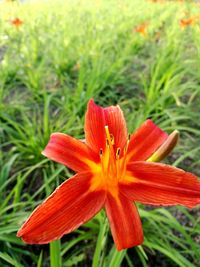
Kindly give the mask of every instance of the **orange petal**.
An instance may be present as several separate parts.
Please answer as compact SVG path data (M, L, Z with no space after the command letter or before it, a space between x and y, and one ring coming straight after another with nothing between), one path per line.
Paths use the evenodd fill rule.
M87 146L87 145L80 141L65 134L59 133L53 133L51 136L49 141L46 147L42 153L42 154L50 159L62 164L63 164L75 171L85 171L90 169L89 164L93 161L97 160L96 156Z
M119 106L112 106L103 108L95 104L92 99L88 102L88 106L85 118L85 130L86 142L90 148L94 151L99 154L100 148L104 149L106 144L106 140L105 127L107 125L109 129L110 134L112 134L114 138L114 146L116 150L118 147L123 148L127 141L127 132L126 123L124 118L123 113Z
M105 191L95 191L91 192L89 189L92 176L88 171L84 173L80 173L62 183L43 203L36 208L18 232L17 236L22 238L26 243L35 244L40 244L47 243L53 240L61 238L65 234L69 233L78 228L82 224L91 219L102 207L105 201Z
M133 203L120 193L117 200L112 195L108 193L105 205L106 211L109 221L113 238L117 248L117 250L120 250L128 248L139 245L143 242L143 232L141 223L139 215L136 207L134 203Z
M167 205L175 205L179 204L191 208L199 204L200 204L200 183L197 177L191 173L182 170L171 166L159 163L139 162L134 162L127 165L127 176L124 182L120 185L120 189L130 200L134 201L138 201L145 204L166 206Z
M166 139L167 139L168 135L158 127L150 120L148 118L136 131L136 132L131 135L131 137L128 148L127 155L127 159L128 161L145 160L149 158L162 144Z

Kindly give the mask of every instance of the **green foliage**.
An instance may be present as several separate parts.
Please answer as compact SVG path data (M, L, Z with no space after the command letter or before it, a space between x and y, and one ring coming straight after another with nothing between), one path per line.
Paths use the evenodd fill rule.
M77 138L83 138L84 113L88 99L93 97L97 103L107 106L118 103L124 111L130 132L137 128L146 118L150 117L167 132L177 129L181 132L181 140L169 162L200 175L199 165L200 161L200 116L200 21L185 28L180 27L179 20L184 17L183 12L187 11L190 17L200 15L200 5L192 3L179 3L174 0L156 4L146 0L124 1L75 1L59 1L35 1L22 4L1 2L0 9L0 174L0 266L53 266L97 266L108 267L127 266L131 267L144 266L161 266L161 262L165 262L165 266L195 267L200 263L199 240L200 232L199 207L191 211L181 207L149 209L143 206L139 206L146 242L141 246L117 253L111 238L107 221L103 212L71 234L49 245L39 246L28 246L16 237L16 231L34 208L63 181L73 175L65 167L47 160L41 154L52 132L57 131L67 133ZM147 23L147 34L143 35L135 31L135 26ZM18 28L11 24L10 20L18 16L24 23Z

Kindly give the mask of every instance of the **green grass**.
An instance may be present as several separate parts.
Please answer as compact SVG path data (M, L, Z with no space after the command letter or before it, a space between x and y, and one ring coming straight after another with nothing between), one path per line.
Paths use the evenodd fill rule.
M144 266L169 266L195 267L200 263L199 240L200 233L199 208L192 211L181 207L148 209L139 204L145 237L144 245L118 253L113 244L106 218L103 212L74 232L49 245L35 246L25 245L16 235L17 230L33 209L63 181L73 174L64 167L49 161L41 155L51 133L57 131L69 134L77 138L83 138L84 115L88 99L94 98L97 103L106 106L118 103L124 111L130 132L137 128L145 119L150 117L161 127L168 132L178 128L181 134L181 139L174 153L166 161L200 176L200 119L200 22L182 29L179 24L179 20L184 17L183 12L188 11L191 16L200 15L200 5L192 3L179 3L174 1L156 4L149 1L140 0L128 1L60 1L34 1L23 4L15 3L0 3L0 154L0 266L64 266L99 266L108 267L127 266L131 267ZM135 27L148 22L146 37L136 32ZM10 18L18 17L24 22L18 30L9 22Z

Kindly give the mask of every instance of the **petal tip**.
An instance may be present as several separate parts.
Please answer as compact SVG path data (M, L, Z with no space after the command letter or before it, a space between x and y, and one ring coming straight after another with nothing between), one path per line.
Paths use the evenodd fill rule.
M88 106L92 105L96 105L96 104L93 98L91 98L90 100L89 98L88 105Z
M133 240L132 243L129 244L124 246L120 246L119 244L116 244L116 248L118 251L122 251L122 250L138 246L142 245L144 241L144 238L143 233L140 240Z
M41 154L46 157L45 148L42 152L41 150Z
M145 123L148 124L154 124L153 120L149 118L147 119L146 119Z
M21 228L17 231L16 235L17 237L21 237L23 234L22 228Z

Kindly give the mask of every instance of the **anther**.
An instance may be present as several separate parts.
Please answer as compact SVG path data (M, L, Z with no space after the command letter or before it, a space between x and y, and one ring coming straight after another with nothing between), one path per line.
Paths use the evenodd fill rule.
M116 155L116 159L119 159L120 153L120 148L117 148Z
M110 140L106 139L106 144L108 148L109 146L109 141Z
M103 176L105 173L105 172L103 160L103 150L104 149L100 148L99 155L100 155L100 159L102 168Z
M112 145L114 145L114 137L111 133L110 136L110 137Z

